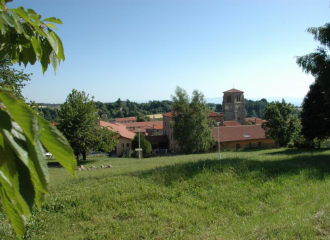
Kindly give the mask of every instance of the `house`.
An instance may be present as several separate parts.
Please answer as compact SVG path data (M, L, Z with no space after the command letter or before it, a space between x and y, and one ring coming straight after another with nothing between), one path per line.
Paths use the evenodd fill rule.
M134 139L135 135L135 133L127 130L125 125L124 125L117 123L112 123L101 121L99 123L100 126L105 127L114 132L116 132L119 134L117 146L116 144L116 154L119 155L125 150L131 150L132 148L132 140Z
M261 125L240 125L236 126L224 126L219 128L215 127L212 132L212 136L218 143L218 129L219 131L219 135L221 148L230 149L235 149L258 148L268 148L276 146L274 140L266 137L265 132Z
M121 124L125 123L128 123L137 122L137 118L135 117L128 117L126 118L116 118L115 121L117 123L123 123Z
M140 132L146 135L163 135L163 121L149 121L147 122L137 122L123 123L123 125L125 125L127 129L128 130L137 133L140 128Z

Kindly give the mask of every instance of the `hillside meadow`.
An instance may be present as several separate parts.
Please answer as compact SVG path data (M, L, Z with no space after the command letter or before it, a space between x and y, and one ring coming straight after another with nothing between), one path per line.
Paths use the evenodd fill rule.
M99 169L92 171L77 171L78 178L72 178L63 168L50 168L51 180L48 194L40 212L35 210L27 226L27 232L24 239L330 239L330 150L312 150L275 149L271 150L224 152L220 163L216 153L206 154L151 158L141 160L98 157L88 159L84 166L113 165L112 169ZM0 206L0 239L15 239L15 235L7 221Z

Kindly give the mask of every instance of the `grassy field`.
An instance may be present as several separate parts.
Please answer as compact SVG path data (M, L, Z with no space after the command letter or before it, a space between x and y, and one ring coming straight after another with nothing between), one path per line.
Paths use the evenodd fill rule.
M312 150L277 149L273 150L223 152L221 164L217 159L217 154L190 155L144 159L140 161L135 159L115 159L103 157L89 159L85 166L113 165L113 169L100 169L93 171L77 172L78 178L74 180L63 168L50 168L51 180L49 192L40 212L35 211L29 223L25 239L330 239L330 150ZM13 232L0 209L0 239L16 239Z

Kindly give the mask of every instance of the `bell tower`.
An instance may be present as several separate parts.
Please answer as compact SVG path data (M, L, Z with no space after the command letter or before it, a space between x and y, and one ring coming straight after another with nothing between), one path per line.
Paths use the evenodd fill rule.
M227 91L223 92L223 104L222 102L223 108L223 113L225 117L224 121L232 121L234 120L242 124L245 122L246 113L245 111L245 107L244 92L233 88Z

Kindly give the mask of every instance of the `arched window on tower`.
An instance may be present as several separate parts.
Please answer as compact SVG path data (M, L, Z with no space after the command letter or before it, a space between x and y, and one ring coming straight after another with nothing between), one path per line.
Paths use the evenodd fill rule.
M240 102L241 100L241 95L237 95L237 102Z

